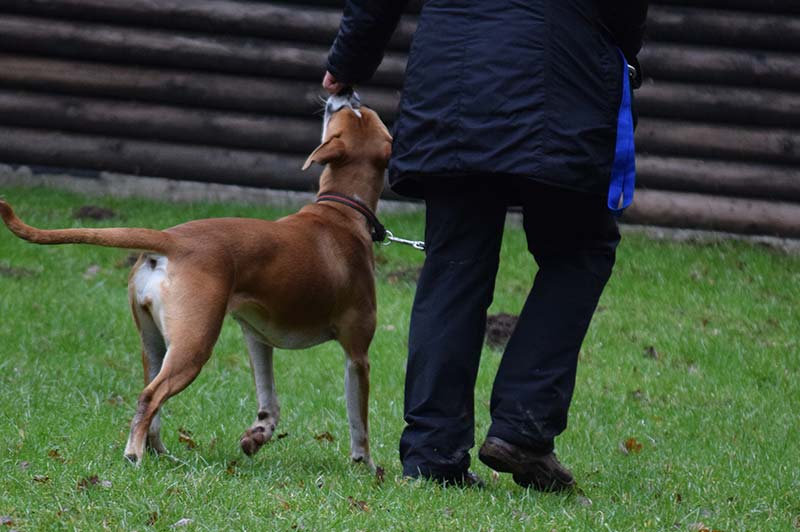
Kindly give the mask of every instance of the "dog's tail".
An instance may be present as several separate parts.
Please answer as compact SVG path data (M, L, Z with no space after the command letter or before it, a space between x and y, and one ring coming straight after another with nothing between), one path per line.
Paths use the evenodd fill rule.
M82 243L102 246L151 251L167 255L177 247L170 234L157 230L141 228L85 228L46 230L33 227L26 224L18 218L9 204L0 198L0 215L10 231L20 238L36 244L55 244Z

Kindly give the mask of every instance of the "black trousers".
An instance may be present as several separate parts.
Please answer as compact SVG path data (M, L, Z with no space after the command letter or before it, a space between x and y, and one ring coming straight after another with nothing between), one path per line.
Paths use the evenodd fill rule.
M566 428L567 414L573 393L578 353L600 296L612 272L619 235L616 219L607 210L605 198L541 184L530 180L491 175L469 178L430 180L426 188L426 258L418 283L411 318L404 407L406 426L400 441L400 455L405 475L445 478L462 474L470 465L469 449L474 445L474 388L484 338L487 310L492 300L506 213L509 204L521 204L528 247L540 269L503 356L492 390L490 434L517 445L546 452L552 450L554 438Z

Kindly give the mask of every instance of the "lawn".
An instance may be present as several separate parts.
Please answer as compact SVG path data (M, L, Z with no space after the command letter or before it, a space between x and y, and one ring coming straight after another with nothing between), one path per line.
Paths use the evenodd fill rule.
M487 480L486 490L447 488L403 480L396 455L402 419L405 349L415 270L422 262L421 252L397 245L377 248L379 323L372 351L371 439L375 461L385 470L382 478L349 463L343 380L343 355L333 342L303 352L276 352L276 379L283 412L277 438L251 460L240 452L237 439L256 414L255 394L243 340L237 327L229 319L207 367L189 388L168 402L163 412L163 438L173 458L147 456L140 468L124 462L122 452L142 381L138 338L128 311L126 291L128 251L81 246L42 247L24 243L0 227L0 531L79 530L527 530L546 531L653 530L792 531L800 527L800 258L743 242L704 244L655 241L627 232L619 249L617 266L583 346L569 428L557 441L557 451L579 480L580 493L564 496L521 490L505 475L496 477L473 456L473 469ZM228 203L171 204L132 199L91 198L43 189L0 189L26 221L43 227L128 225L162 228L200 217L227 216L278 217L287 211ZM535 272L521 229L509 225L505 238L493 312L518 313ZM485 348L476 392L477 444L489 425L488 398L501 352ZM382 215L384 223L399 236L419 238L424 228L421 214ZM100 222L74 220L74 209L89 203L115 210L117 217Z

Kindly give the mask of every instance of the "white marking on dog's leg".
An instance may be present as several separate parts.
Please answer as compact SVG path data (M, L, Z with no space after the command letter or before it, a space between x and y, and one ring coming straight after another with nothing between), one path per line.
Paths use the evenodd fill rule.
M253 456L265 443L271 439L279 421L280 415L280 408L274 382L273 359L273 348L263 343L243 325L242 328L248 348L249 356L256 389L258 405L258 411L256 420L240 439L240 445L244 453Z
M146 384L151 383L161 369L167 348L164 338L150 315L142 309L138 317L141 328L140 332L143 346L143 355L146 359L147 373L145 377ZM147 447L159 454L166 454L167 450L160 437L161 423L159 411L153 418L148 430Z
M371 458L369 448L368 425L369 368L368 356L352 356L348 354L346 358L345 369L345 388L347 412L348 416L351 440L351 457L353 461L366 463L371 469L375 468Z

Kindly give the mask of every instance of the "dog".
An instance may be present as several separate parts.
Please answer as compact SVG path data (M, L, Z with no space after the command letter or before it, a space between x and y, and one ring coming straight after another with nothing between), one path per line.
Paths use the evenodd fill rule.
M345 390L351 440L350 459L373 467L368 438L369 348L376 326L376 303L373 244L383 230L374 213L384 185L384 174L391 152L392 137L376 113L362 106L353 95L332 96L327 100L322 142L309 156L302 169L316 163L326 166L320 176L318 201L276 221L240 218L199 219L161 231L142 228L116 228L44 230L25 225L6 202L0 199L0 214L7 227L18 237L37 244L79 243L144 251L131 270L128 286L130 307L141 338L146 387L139 396L123 456L132 462L141 463L147 446L156 453L166 453L160 434L159 410L167 399L185 389L197 376L210 357L227 313L240 324L246 341L255 382L258 407L256 419L240 438L240 447L246 455L254 455L272 436L280 419L280 407L274 385L273 349L302 349L336 339L346 354Z

